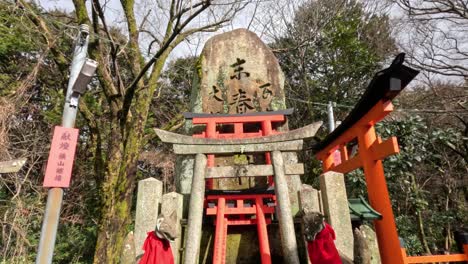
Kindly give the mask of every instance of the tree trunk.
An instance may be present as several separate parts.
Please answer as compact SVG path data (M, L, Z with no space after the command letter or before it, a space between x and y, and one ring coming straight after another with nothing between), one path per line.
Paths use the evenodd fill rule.
M119 125L111 126L111 134L108 141L108 154L104 181L101 186L101 218L94 259L94 263L119 263L119 260L128 228L132 221L131 206L137 171L137 163L140 151L140 147L144 144L144 129L146 124L149 108L152 100L152 96L158 87L156 83L157 77L154 82L149 81L150 87L146 89L142 89L138 88L139 92L135 94L133 109L136 109L130 113L123 123L118 117L120 111L114 111L114 120L113 124L121 124ZM161 56L161 60L155 63L155 71L157 76L159 76L165 61L170 50ZM123 131L124 135L119 131Z
M119 260L124 241L127 231L127 227L131 222L130 212L131 202L131 195L127 195L122 192L114 192L112 196L124 195L124 199L112 199L110 196L106 203L110 206L106 206L102 216L104 220L100 228L97 241L94 259L94 263L119 263Z
M107 165L107 169L105 173L105 180L102 185L101 190L101 202L102 206L101 219L94 259L94 263L118 263L125 237L128 232L128 227L132 220L131 217L132 193L135 186L136 168L139 149L138 145L128 144L125 148L115 140L114 144L119 144L119 148L112 156L108 157ZM141 137L137 137L130 140L134 143L140 142Z

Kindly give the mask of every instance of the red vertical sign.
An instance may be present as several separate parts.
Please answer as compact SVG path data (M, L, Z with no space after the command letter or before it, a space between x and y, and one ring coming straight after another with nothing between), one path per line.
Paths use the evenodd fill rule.
M67 128L56 126L55 128L48 160L44 181L43 186L46 187L69 187L77 142L79 130L74 128Z

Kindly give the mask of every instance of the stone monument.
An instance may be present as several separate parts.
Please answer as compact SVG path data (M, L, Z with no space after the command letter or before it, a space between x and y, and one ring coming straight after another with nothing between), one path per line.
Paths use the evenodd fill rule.
M191 101L191 112L197 113L220 114L242 114L256 112L276 111L286 109L284 90L284 75L275 56L267 45L263 43L256 34L245 29L238 29L215 36L208 40L201 54L196 67L196 76L192 90ZM176 188L178 192L184 195L184 219L187 215L187 208L193 174L194 161L193 157L177 157L176 170ZM248 189L255 187L267 187L266 177L242 177L233 179L217 179L213 181L213 189L230 190ZM263 163L265 158L263 154L241 154L232 156L216 156L215 164L224 166L235 165L244 165L256 163ZM245 228L246 231L230 233L227 239L227 248L243 248L242 243L258 244L256 232L254 228ZM293 216L299 211L298 193L302 185L298 175L291 175L287 177L288 188ZM250 259L258 258L258 252L252 247L252 252L242 252L241 256L230 256L234 251L230 251L225 259L236 259L242 263L241 258ZM290 152L282 153L285 165L298 163L296 153ZM186 135L191 135L195 132L202 130L187 120L185 128ZM286 123L276 129L280 131L288 131L288 125ZM276 242L272 241L272 256L281 249L274 250ZM206 249L200 248L200 255L204 255ZM276 231L272 231L270 235L277 237ZM203 234L208 239L211 235ZM248 126L243 130L250 130Z
M284 82L284 76L277 59L267 45L263 43L256 34L245 29L239 29L215 36L208 40L200 56L197 66L197 73L192 90L191 111L195 113L208 113L237 114L280 110L285 109ZM187 195L190 191L190 187L192 176L193 158L178 158L176 173L176 186L178 192ZM245 178L240 180L224 179L214 181L214 189L243 189L266 184L254 179ZM298 192L301 187L299 176L290 176L288 184L293 214L298 212ZM255 156L237 155L233 157L222 157L216 159L216 164L228 165L233 164L244 164L255 159L259 159L263 157ZM284 153L285 164L297 163L296 153ZM187 121L186 128L186 133L190 135L198 129ZM277 130L288 130L287 123Z

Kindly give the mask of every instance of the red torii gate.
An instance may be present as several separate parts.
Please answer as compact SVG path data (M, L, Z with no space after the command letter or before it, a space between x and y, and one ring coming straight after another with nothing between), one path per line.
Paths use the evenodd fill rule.
M400 152L396 137L391 137L384 141L375 133L375 125L393 111L392 99L419 73L415 70L403 65L404 54L399 54L390 67L376 74L360 101L343 123L325 139L315 156L323 162L323 171L334 171L342 173L347 173L359 168L363 168L367 185L369 201L372 207L382 215L382 219L374 221L382 264L396 264L464 261L468 260L468 243L464 245L464 254L421 256L408 257L404 247L400 243L382 164L383 158ZM357 139L359 152L350 158L347 145Z
M382 263L403 264L399 240L386 182L382 163L382 159L388 156L399 152L397 141L394 136L384 142L376 135L374 125L393 110L393 106L391 102L384 102L380 101L377 105L352 127L343 134L324 149L316 154L317 158L323 161L323 171L336 171L342 173L348 173L358 168L363 167L368 189L368 196L371 206L383 216L381 220L376 220L375 225L382 262ZM358 142L359 152L350 158L348 154L347 144L357 137ZM341 159L341 163L335 162L335 151L340 150Z

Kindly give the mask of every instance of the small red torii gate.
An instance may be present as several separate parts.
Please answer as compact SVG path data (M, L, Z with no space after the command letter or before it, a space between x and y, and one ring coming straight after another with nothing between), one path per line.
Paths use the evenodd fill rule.
M347 119L342 124L348 123L338 131L334 131L316 153L316 157L322 161L323 171L334 171L342 173L348 173L359 168L363 168L368 191L368 198L371 206L382 215L382 219L374 221L382 264L396 264L468 261L468 243L464 245L464 254L424 256L407 256L405 248L400 243L384 172L382 161L385 157L399 153L399 148L396 136L383 141L375 132L375 125L393 111L392 99L416 76L418 72L403 65L404 54L399 54L390 67L376 74L363 97ZM355 140L358 144L358 152L350 157L347 144Z

